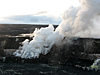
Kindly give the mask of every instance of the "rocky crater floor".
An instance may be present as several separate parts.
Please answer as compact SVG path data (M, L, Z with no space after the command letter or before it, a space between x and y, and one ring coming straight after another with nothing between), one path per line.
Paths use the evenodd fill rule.
M19 36L19 34L27 33L31 33L34 29L36 26L29 25L23 26L25 25L14 25L8 24L10 25L2 24L0 26L1 27L0 32L0 67L0 75L98 75L100 74L100 70L98 69L92 69L91 66L95 60L100 58L100 39L88 38L79 38L75 37L71 38L68 37L63 40L67 43L65 43L62 45L58 47L59 46L54 45L51 50L47 55L43 55L41 54L39 58L35 59L23 59L18 57L14 57L12 54L14 51L18 49L21 44L25 39L31 39L29 40L33 39L27 36ZM37 26L38 28L43 27L41 26ZM70 40L70 44L69 42ZM6 28L8 29L5 29Z
M73 66L58 66L60 67L56 66L50 66L47 64L45 64L41 63L43 64L39 63L23 63L25 64L12 63L8 62L10 63L0 63L0 75L99 75L100 73L100 71L91 71L83 70L82 68L78 68Z

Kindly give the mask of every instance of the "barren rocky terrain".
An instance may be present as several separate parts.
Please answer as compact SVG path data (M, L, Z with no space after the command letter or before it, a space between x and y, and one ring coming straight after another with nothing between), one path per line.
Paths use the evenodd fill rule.
M80 38L76 40L73 40L73 44L71 45L70 46L65 44L61 50L58 48L54 46L51 51L46 56L42 55L41 56L39 59L26 59L28 60L24 59L16 58L12 56L13 57L9 57L9 55L5 56L7 55L2 51L4 50L9 53L11 50L16 49L14 50L18 49L19 45L21 44L18 44L27 38L29 39L29 37L14 37L17 36L20 34L24 34L31 33L33 32L35 28L47 27L49 25L33 25L15 24L0 24L0 50L0 75L100 75L100 71L91 70L83 69L83 67L90 67L94 61L90 58L88 57L87 53L100 53L99 46L100 48L100 44L99 39ZM6 59L5 60L1 58L2 57L6 57ZM78 65L78 67L74 66L77 65ZM56 24L55 29L57 26ZM95 58L92 59L96 59L96 56ZM15 40L18 39L17 41ZM83 54L80 54L81 53Z

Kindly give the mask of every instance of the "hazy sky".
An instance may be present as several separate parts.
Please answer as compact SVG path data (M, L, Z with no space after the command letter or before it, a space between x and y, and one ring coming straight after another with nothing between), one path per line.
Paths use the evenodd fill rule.
M18 16L22 15L20 16L24 15L28 15L43 16L51 17L56 18L54 17L58 18L56 17L61 17L64 11L69 8L69 7L73 5L74 7L75 5L75 7L79 5L79 4L78 0L0 0L0 20L1 24L3 19L3 23L6 16L6 18L5 23L8 18L8 17L12 16L10 17L14 16L13 17L15 16L15 18L18 14Z

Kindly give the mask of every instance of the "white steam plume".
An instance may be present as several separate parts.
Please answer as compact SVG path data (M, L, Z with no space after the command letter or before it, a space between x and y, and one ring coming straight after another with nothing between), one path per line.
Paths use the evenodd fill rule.
M100 25L96 24L98 23L93 23L95 22L93 21L98 22L100 23L100 20L96 20L100 18L99 13L100 15L100 0L79 0L80 4L81 2L81 7L72 7L68 9L70 10L65 11L65 13L63 15L63 20L59 26L56 30L60 32L60 33L65 35L68 36L72 36L87 37L100 37L100 36L97 35L99 34L95 35L95 34L100 32L99 29L100 29Z
M29 58L33 57L36 58L36 57L38 58L40 53L45 54L47 54L49 52L53 45L61 42L64 36L69 37L69 36L74 37L76 36L81 37L90 37L94 38L99 37L100 39L100 25L97 23L100 23L100 0L79 0L81 4L81 7L76 7L78 8L72 7L68 9L70 10L65 11L62 18L63 18L63 20L60 25L59 25L55 31L54 30L53 26L51 25L48 26L50 27L42 28L39 30L37 28L34 32L34 36L32 41L28 42L30 41L28 39L23 42L23 46L13 54L16 56L18 56L24 58Z
M16 52L13 53L14 55L22 58L38 58L39 56L39 54L44 54L45 55L49 52L53 45L58 43L59 42L60 43L63 38L64 37L60 35L58 31L54 31L54 27L51 25L49 25L49 26L45 28L41 28L40 30L36 28L34 32L34 36L32 41L31 39L30 43L28 39L26 39L23 43L22 42L23 46L19 48Z

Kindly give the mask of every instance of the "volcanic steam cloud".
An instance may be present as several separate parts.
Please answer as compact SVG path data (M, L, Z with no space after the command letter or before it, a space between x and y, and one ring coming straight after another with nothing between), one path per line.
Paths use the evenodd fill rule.
M50 50L54 44L57 45L60 43L61 44L64 37L81 37L96 38L100 38L100 24L99 26L100 22L100 0L79 0L79 1L81 5L82 6L77 7L73 7L73 6L69 8L69 9L65 11L62 17L63 20L62 21L58 27L57 27L55 31L53 25L49 25L48 27L39 29L36 28L33 34L34 35L33 40L29 41L27 38L22 44L23 46L21 47L13 53L15 56L23 58L39 58L39 54L43 54L46 55Z

